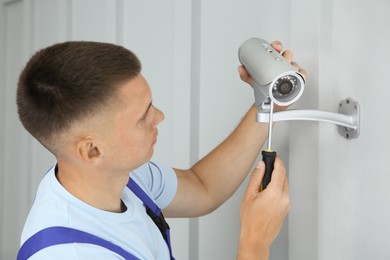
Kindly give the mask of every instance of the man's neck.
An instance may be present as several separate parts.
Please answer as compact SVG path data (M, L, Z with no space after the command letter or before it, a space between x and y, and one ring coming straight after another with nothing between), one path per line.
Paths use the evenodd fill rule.
M123 190L128 181L128 173L112 173L102 172L101 170L93 169L80 169L77 167L72 167L71 165L58 162L56 176L61 185L69 192L76 197L86 203L96 208L106 211L119 213L124 212L126 208L121 199Z

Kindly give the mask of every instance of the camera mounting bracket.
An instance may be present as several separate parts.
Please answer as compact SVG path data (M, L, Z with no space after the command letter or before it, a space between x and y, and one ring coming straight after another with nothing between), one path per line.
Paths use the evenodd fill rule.
M318 110L303 110L299 109L276 112L273 115L273 122L282 121L302 120L309 121L317 121L331 123L338 125L338 133L347 139L353 139L358 137L360 133L360 107L359 103L351 98L347 98L340 101L338 108L338 113L324 111ZM269 121L269 105L265 103L261 105L260 112L257 113L256 118L257 122L268 123Z

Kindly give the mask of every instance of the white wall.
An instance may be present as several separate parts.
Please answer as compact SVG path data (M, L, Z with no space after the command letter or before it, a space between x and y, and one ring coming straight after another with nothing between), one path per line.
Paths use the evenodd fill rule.
M388 98L390 94L390 85L388 81L390 53L390 0L380 0L373 2L344 0L346 1L329 1L323 11L328 14L325 21L333 28L322 36L327 39L322 47L322 68L319 74L324 76L320 79L320 107L328 108L343 98L350 96L359 101L361 108L361 135L357 140L347 141L334 133L334 129L324 126L320 128L319 173L319 198L318 202L319 216L319 259L388 259L390 255L389 243L390 239L390 190L387 184L390 180L388 165L390 156L389 147L390 118L388 114Z
M134 51L142 61L145 75L151 85L155 103L166 113L166 121L161 125L160 136L154 159L175 167L187 167L207 153L232 131L253 101L252 90L239 80L237 73L237 48L246 39L255 35L269 40L278 39L293 50L298 61L308 71L309 77L303 98L294 106L298 108L316 108L336 112L338 101L350 96L361 103L361 136L354 140L346 140L337 134L336 126L320 123L278 123L274 129L273 147L284 159L289 171L291 206L289 217L271 250L271 259L387 259L390 255L388 244L390 231L390 192L386 184L390 181L390 176L385 163L388 158L390 119L386 116L387 100L390 90L386 75L390 58L390 2L386 0L369 1L359 0L327 0L229 1L173 0L168 1L82 0L0 0L0 156L0 259L13 259L17 250L20 232L40 179L54 160L46 151L23 130L17 118L15 102L15 85L20 69L34 51L53 42L68 40L94 40L118 43ZM170 219L174 250L177 259L235 259L239 227L238 212L244 185L227 203L210 215L197 219Z
M388 221L390 214L390 192L386 184L390 181L388 166L390 138L387 134L390 130L390 119L386 114L388 106L386 101L390 93L389 83L387 81L390 39L390 2L386 0L372 1L337 1L327 0L310 2L302 0L293 0L292 5L291 42L293 48L302 58L310 77L303 99L297 105L301 107L307 107L336 112L339 101L351 96L361 104L361 133L358 139L347 140L338 135L336 126L327 124L293 123L290 128L290 189L293 197L289 226L289 259L389 259L390 255L389 243L390 225Z

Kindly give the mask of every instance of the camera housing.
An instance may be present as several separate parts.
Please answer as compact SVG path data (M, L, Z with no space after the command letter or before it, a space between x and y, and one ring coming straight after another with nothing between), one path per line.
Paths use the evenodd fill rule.
M282 106L287 106L293 103L300 98L304 90L305 80L303 75L294 67L277 51L265 40L257 38L250 38L241 45L238 52L239 59L241 63L245 68L254 81L254 86L253 86L256 104L259 108L263 102L267 102L269 97L275 104Z

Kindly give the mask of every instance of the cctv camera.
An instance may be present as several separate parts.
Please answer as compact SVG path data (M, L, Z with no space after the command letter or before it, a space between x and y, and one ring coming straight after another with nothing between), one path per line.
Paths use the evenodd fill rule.
M255 82L254 89L256 103L258 107L270 98L275 104L282 106L287 106L299 99L303 92L305 83L304 76L300 73L277 51L266 41L258 38L251 38L244 42L239 49L239 59L241 63Z

